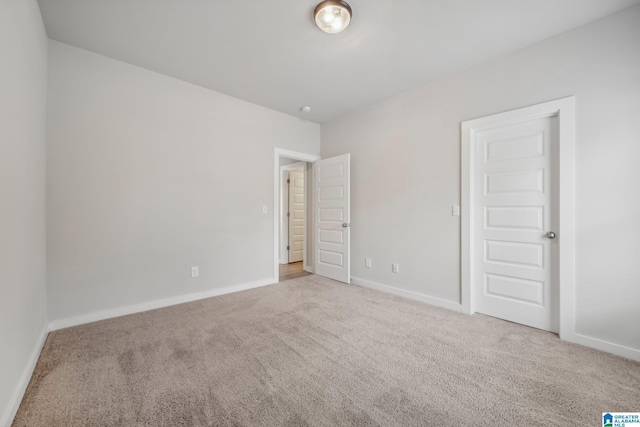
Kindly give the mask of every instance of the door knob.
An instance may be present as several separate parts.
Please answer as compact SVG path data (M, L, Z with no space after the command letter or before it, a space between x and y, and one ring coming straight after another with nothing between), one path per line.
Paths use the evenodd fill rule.
M343 223L342 226L344 228L345 228L349 225L347 223Z
M554 239L556 237L556 233L552 231L550 231L546 233L545 236L550 239Z

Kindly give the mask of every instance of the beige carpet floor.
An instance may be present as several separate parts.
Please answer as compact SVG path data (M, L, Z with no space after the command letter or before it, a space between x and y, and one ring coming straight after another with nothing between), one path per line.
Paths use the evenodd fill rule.
M640 411L640 363L558 340L556 335L480 315L468 316L367 289L338 283L316 276L308 276L271 286L51 332L13 426L331 426L342 425L369 426L598 426L603 411Z

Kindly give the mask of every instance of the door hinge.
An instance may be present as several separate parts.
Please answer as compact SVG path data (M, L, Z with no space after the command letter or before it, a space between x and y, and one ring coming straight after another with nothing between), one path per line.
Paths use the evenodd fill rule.
M290 250L290 246L287 246L287 250Z
M287 212L287 217L290 217L290 212Z
M290 179L287 179L287 183L290 183Z

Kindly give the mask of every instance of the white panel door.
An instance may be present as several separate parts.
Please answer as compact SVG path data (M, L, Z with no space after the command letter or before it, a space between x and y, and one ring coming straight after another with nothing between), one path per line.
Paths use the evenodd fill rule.
M316 225L315 234L316 243L315 274L350 284L350 153L335 157L318 161L314 164L315 170L315 221Z
M303 260L304 248L305 206L304 201L304 170L301 168L289 171L289 206L288 210L289 216L289 263L298 262Z
M559 298L556 265L556 243L547 232L552 232L557 223L555 192L557 175L555 169L557 162L557 117L547 117L495 127L476 133L474 139L476 156L475 161L475 187L476 273L476 310L482 313L529 326L554 332L558 332L558 308Z

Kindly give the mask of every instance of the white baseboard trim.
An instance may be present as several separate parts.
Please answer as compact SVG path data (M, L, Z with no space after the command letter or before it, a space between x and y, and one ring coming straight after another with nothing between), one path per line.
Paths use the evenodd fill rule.
M566 340L577 344L603 351L640 362L640 350L605 341L595 338L575 333L572 337Z
M462 304L439 298L426 295L378 283L355 277L351 277L351 281L353 284L367 288L373 289L388 293L419 301L432 305L458 312L462 312Z
M54 320L49 323L49 330L52 331L93 322L151 310L169 306L198 300L222 295L256 288L273 284L278 282L273 277L252 282L213 289L207 291L182 295L131 305L110 309L100 311L63 319Z
M304 271L306 271L312 274L314 273L313 268L309 266L305 267L304 266Z
M421 294L355 277L352 277L352 283L356 285L381 291L419 301L458 312L462 312L462 305L446 300ZM575 333L570 336L561 338L564 340L627 358L636 361L640 361L640 350L616 344L580 334Z
M9 427L12 423L21 403L44 345L48 334L48 330L45 324L43 329L29 358L18 383L15 388L14 392L8 405L0 418L0 426L5 427Z

